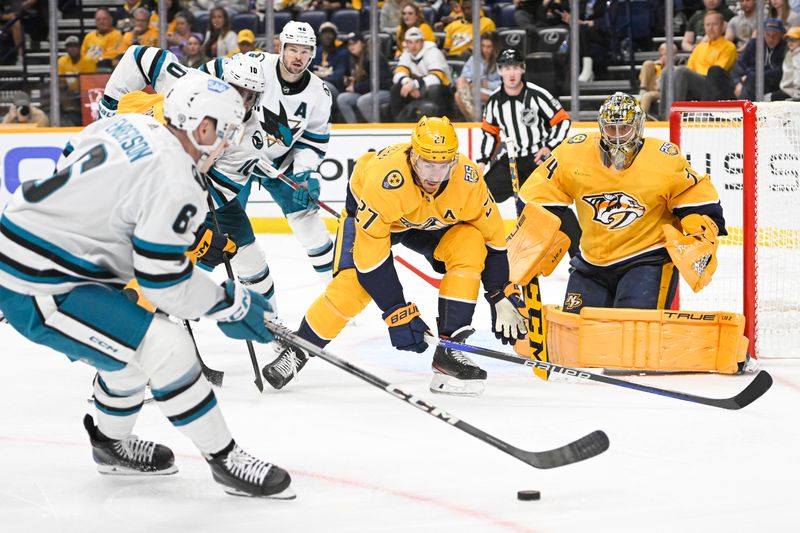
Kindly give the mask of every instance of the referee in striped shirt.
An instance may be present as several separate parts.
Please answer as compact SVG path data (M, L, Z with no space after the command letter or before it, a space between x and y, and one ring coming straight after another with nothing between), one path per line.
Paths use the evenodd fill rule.
M516 160L520 187L533 171L550 156L551 152L567 137L571 124L570 118L557 99L543 88L524 80L525 71L524 60L520 52L514 49L508 49L503 51L496 61L503 84L490 95L484 110L480 156L477 161L482 170L491 161L490 169L485 174L485 180L496 202L501 203L513 195L509 166L508 153L492 160L495 155L503 152L502 139L512 139L519 149ZM566 210L562 222L562 229L571 239L570 255L577 251L581 231L572 210ZM520 200L516 207L519 214L524 206Z

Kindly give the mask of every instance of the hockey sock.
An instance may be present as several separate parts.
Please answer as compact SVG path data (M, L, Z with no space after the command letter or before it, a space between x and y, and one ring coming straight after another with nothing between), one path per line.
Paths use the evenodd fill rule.
M124 439L130 435L144 400L146 378L139 369L130 366L115 372L102 372L97 375L94 382L94 402L96 413L97 426L103 435L108 438L114 440Z

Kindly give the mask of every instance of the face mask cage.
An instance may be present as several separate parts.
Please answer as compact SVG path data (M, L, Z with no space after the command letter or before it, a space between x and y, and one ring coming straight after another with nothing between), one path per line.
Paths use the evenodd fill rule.
M601 136L601 148L606 166L612 166L619 171L631 165L641 145L643 132L643 114L635 101L629 98L628 101L617 102L613 101L603 106L598 119Z

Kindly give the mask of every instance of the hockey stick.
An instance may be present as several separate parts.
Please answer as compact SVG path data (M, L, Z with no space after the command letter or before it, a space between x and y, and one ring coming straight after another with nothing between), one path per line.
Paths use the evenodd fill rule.
M400 256L394 255L394 259L399 263L431 285L436 288L440 288L441 279L428 275L418 269ZM278 179L288 185L294 190L297 190L305 188L300 184L295 182L283 174L279 172L270 165L264 163L263 167L266 168L265 173L273 178ZM336 218L337 220L341 218L340 214L330 206L321 200L312 200L321 208ZM262 170L262 165L258 167Z
M563 466L593 457L607 450L609 446L608 436L602 431L597 430L567 445L551 450L538 452L522 450L511 445L441 409L422 400L377 376L314 345L284 327L265 319L265 326L278 337L347 372L436 418L467 433L472 436L487 443L535 468L546 469Z
M249 355L253 368L255 376L254 384L262 394L264 387L263 382L256 357L252 341L246 339L246 344L248 349ZM207 195L208 208L213 220L217 233L222 234L221 229L212 200L210 195ZM230 261L226 258L224 262L227 274L229 280L234 280L234 276ZM208 178L203 174L207 186L208 188Z
M183 320L183 323L192 340L196 355L200 363L202 371L207 380L213 385L220 387L222 386L224 376L224 372L219 370L213 369L207 366L204 362L200 354L192 329L189 320Z
M706 397L639 384L599 374L592 373L543 361L532 359L525 359L518 356L426 335L425 338L428 343L434 343L446 348L468 352L525 366L543 369L547 371L585 380L599 382L667 397L729 410L737 410L747 406L767 392L771 386L773 381L769 373L763 370L759 372L747 387L733 397L720 399Z

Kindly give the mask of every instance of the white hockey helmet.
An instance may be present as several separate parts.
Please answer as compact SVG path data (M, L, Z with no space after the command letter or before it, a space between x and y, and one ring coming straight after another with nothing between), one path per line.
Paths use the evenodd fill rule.
M224 81L238 89L247 110L257 105L266 88L266 77L261 62L257 58L250 55L241 53L235 55L224 64L222 78Z
M283 53L286 44L295 44L311 46L311 56L310 63L316 53L316 36L311 25L305 22L290 21L284 27L279 36L280 46L280 53L281 61L283 61Z
M196 163L200 172L207 172L210 167L225 151L230 145L239 143L244 129L242 122L245 114L242 98L232 86L220 80L196 71L196 73L184 76L176 82L164 98L164 117L170 126L186 132L192 144L202 154ZM214 143L209 145L201 145L195 137L194 133L206 116L216 122L216 134Z

